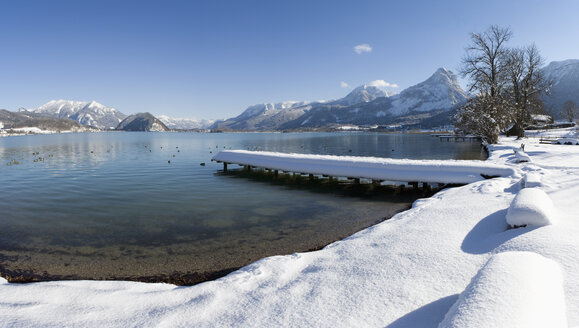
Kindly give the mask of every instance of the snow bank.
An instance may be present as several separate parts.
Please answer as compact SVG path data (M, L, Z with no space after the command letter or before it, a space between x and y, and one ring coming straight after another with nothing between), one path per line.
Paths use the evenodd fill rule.
M439 328L461 327L459 328L497 327L522 328L567 327L565 296L563 288L563 278L559 265L555 262L540 255L530 252L505 252L492 256L487 263L478 273L446 315Z
M554 220L554 209L553 202L545 192L537 188L523 188L514 199L509 208L506 215L507 223L512 226L522 226L526 225L535 226L541 226L553 224Z
M507 166L488 163L480 161L429 160L388 159L382 158L321 155L292 154L269 152L261 152L238 150L226 150L218 153L212 160L220 162L240 164L292 172L308 173L341 177L366 178L377 180L410 182L451 183L465 184L483 180L483 176L500 177L515 175L514 169Z
M537 172L529 172L525 174L524 179L524 187L527 188L540 187L541 185L541 176L542 175Z
M568 145L579 145L579 139L573 138L561 138L557 140L557 144Z

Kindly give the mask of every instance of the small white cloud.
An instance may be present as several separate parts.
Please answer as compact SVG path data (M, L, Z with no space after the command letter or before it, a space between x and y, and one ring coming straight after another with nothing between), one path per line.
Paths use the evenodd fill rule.
M367 84L370 86L381 87L386 88L388 87L393 88L398 88L398 85L394 83L390 83L383 80L374 80Z
M354 47L354 51L358 54L361 54L365 52L370 52L372 51L372 47L368 44L359 44L361 45L357 45Z
M344 88L348 88L349 86L349 84L343 81L341 81L340 84L341 87Z

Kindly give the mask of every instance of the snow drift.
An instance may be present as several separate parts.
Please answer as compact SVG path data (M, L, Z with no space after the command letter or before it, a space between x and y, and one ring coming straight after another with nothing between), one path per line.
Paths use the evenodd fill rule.
M566 310L562 273L557 263L540 255L530 252L505 252L492 256L487 263L477 274L446 315L444 320L440 323L439 328L458 327L462 328L477 327L508 327L513 328L552 327L567 327Z

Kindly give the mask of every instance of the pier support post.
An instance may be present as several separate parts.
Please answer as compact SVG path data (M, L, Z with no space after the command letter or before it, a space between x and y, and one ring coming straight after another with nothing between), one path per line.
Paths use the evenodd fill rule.
M227 172L228 168L227 165L229 164L225 162L223 162L223 171L226 172Z

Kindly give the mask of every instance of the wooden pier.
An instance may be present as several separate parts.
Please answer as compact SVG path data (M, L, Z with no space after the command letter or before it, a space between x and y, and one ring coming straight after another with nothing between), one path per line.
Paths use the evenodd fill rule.
M458 184L466 184L490 178L515 175L514 169L507 166L488 163L481 161L464 161L450 160L446 161L434 160L403 160L368 157L293 154L236 150L226 150L215 155L212 160L223 164L223 169L227 172L229 164L236 164L242 166L247 170L255 168L270 170L275 176L282 172L297 174L307 176L312 179L316 176L326 177L330 179L348 179L360 184L361 179L370 181L374 183L383 181L404 182L417 188L419 183Z
M479 137L478 136L464 135L457 135L448 134L444 135L432 135L437 137L442 141L447 141L447 142L451 141L458 142L456 141L469 142L479 142L483 140Z

